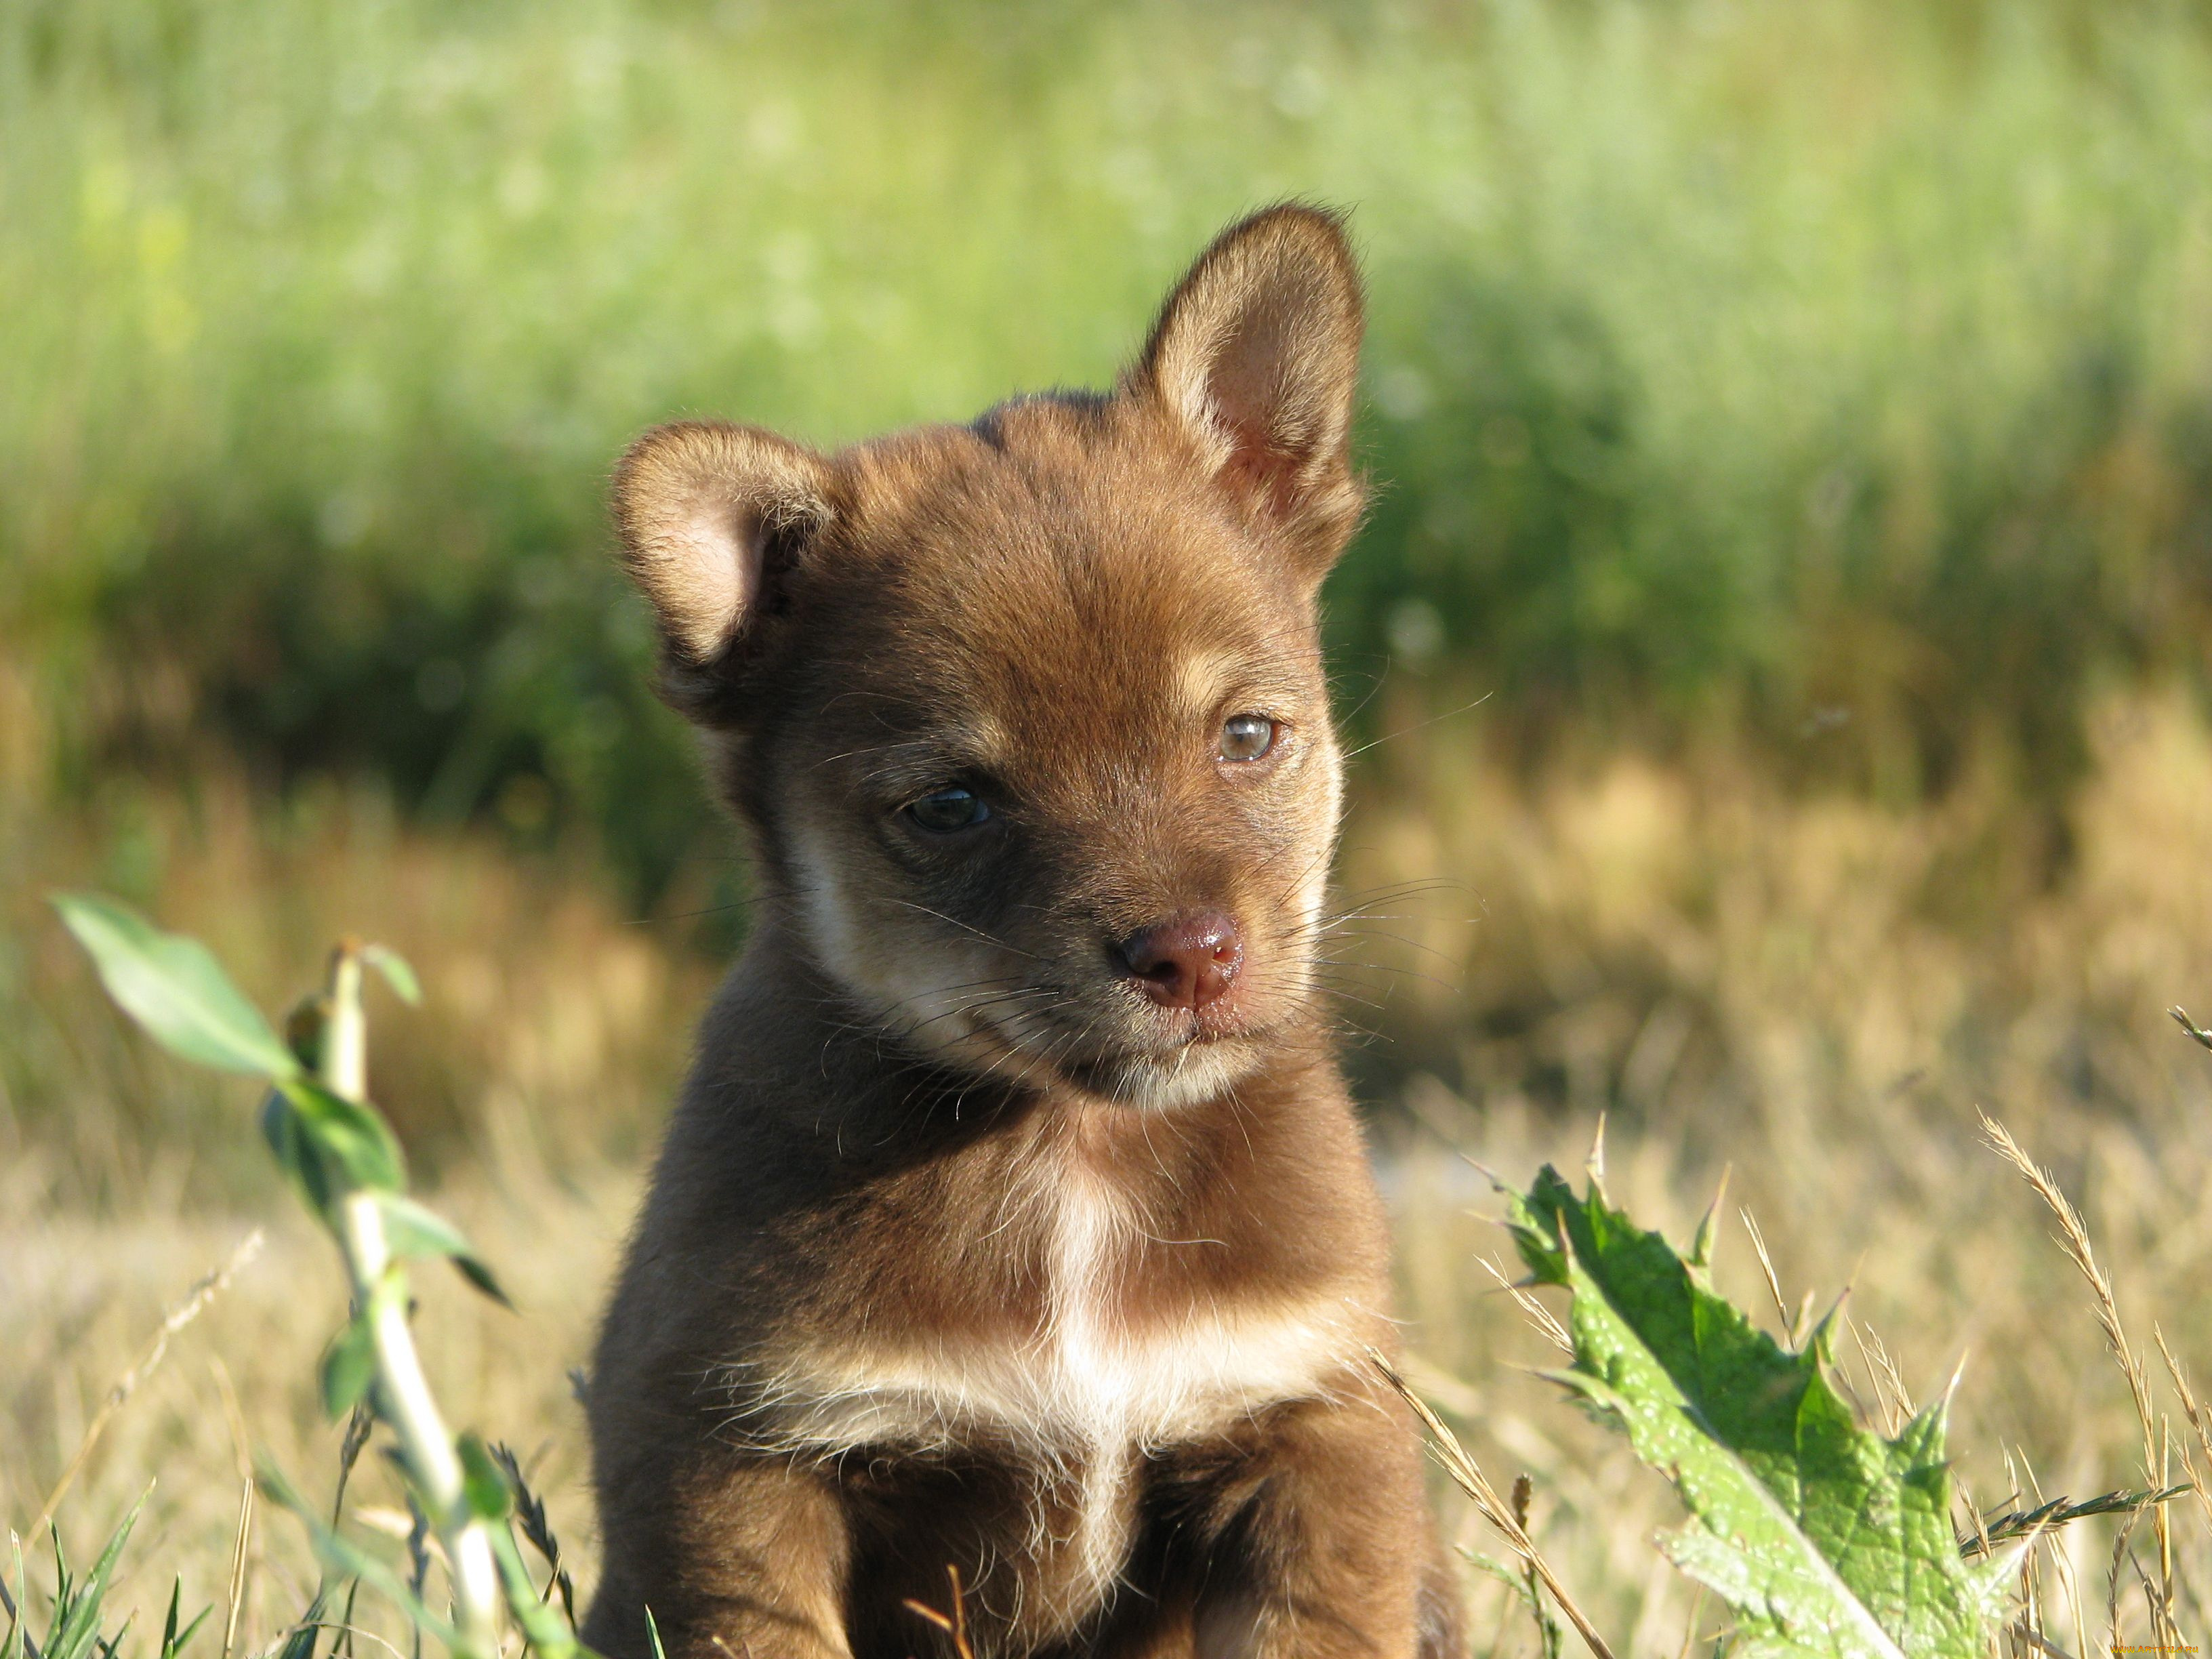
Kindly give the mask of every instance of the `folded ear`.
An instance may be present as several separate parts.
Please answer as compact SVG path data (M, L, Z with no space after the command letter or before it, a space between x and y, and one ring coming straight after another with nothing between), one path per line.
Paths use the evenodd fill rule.
M1202 254L1170 297L1127 385L1133 394L1152 399L1191 438L1220 482L1248 507L1279 528L1320 574L1341 550L1364 506L1364 492L1350 465L1349 435L1362 329L1362 299L1356 263L1336 215L1291 204L1267 210L1230 228Z
M781 601L781 583L801 550L830 520L829 465L811 451L763 430L719 422L680 422L655 428L633 444L617 467L613 483L613 510L627 568L652 605L671 664L694 668L712 664L746 636L759 615Z

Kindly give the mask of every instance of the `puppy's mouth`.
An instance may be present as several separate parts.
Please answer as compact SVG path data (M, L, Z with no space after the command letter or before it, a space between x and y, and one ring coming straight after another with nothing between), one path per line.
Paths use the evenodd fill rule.
M1145 1103L1219 1086L1246 1073L1280 1020L1258 1018L1246 1010L1135 1007L1113 999L1087 1012L1081 999L1068 998L1048 1008L990 1010L980 1020L989 1039L1033 1074L1046 1073L1103 1098Z
M1144 1025L1155 1028L1152 1032L1135 1037L1125 1046L1130 1053L1168 1059L1187 1048L1237 1040L1254 1035L1257 1026L1241 1007L1225 1008L1216 1003L1201 1008L1144 1009L1139 1018Z
M1258 1035L1246 1029L1231 1032L1194 1033L1178 1041L1157 1044L1135 1044L1065 1055L1057 1063L1058 1068L1076 1081L1101 1077L1113 1077L1152 1068L1176 1069L1209 1057L1226 1056L1258 1042Z

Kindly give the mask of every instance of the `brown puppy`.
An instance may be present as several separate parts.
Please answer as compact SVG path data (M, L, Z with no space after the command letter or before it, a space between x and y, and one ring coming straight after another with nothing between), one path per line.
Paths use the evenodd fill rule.
M912 1654L938 1639L901 1602L944 1603L957 1565L981 1655L1407 1656L1442 1651L1451 1622L1423 1502L1417 1437L1362 1355L1391 1346L1384 1223L1313 982L1341 781L1316 628L1316 592L1363 506L1346 447L1362 317L1356 267L1333 217L1286 206L1234 226L1192 268L1115 392L1017 399L964 427L915 430L827 457L749 428L682 423L648 434L620 465L614 502L629 565L658 615L669 699L701 726L757 859L754 933L710 1014L599 1346L589 1403L607 1566L585 1635L616 1659L647 1654L647 1609L672 1659Z

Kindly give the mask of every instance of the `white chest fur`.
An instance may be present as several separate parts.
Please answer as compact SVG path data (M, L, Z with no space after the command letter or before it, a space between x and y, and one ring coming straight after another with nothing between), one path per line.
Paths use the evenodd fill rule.
M782 1450L830 1457L862 1448L939 1453L984 1445L1019 1457L1068 1499L1073 1524L1036 1541L1076 1551L1094 1584L1110 1583L1127 1547L1132 1471L1148 1452L1216 1437L1266 1407L1288 1401L1322 1398L1356 1357L1368 1317L1340 1297L1317 1296L1285 1306L1190 1306L1171 1316L1125 1318L1125 1277L1139 1257L1139 1236L1113 1195L1095 1182L1065 1182L1047 1205L1030 1209L1047 1284L1043 1316L1034 1332L998 1339L924 1331L891 1336L889 1320L875 1321L878 1343L805 1348L775 1368L758 1398L770 1423L767 1437ZM1201 1240L1170 1249L1209 1249Z

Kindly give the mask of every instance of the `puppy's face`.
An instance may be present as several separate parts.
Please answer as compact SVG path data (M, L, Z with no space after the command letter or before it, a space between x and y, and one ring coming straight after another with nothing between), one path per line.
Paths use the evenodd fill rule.
M1111 398L1025 399L965 428L916 431L825 459L748 428L684 425L652 433L624 459L616 501L629 561L662 623L670 695L719 738L734 802L756 830L773 893L810 953L872 1025L974 1074L1070 1085L1131 1105L1167 1107L1229 1089L1310 1006L1316 934L1340 804L1340 771L1316 634L1315 592L1360 507L1346 447L1359 325L1356 276L1334 222L1303 210L1274 210L1225 234L1172 296L1143 357Z

